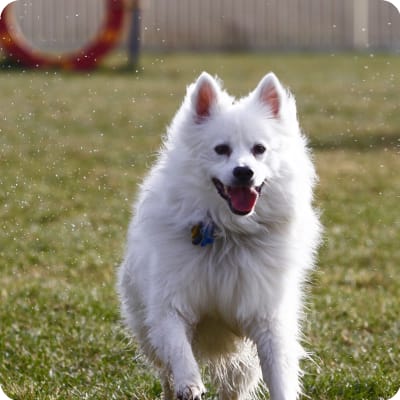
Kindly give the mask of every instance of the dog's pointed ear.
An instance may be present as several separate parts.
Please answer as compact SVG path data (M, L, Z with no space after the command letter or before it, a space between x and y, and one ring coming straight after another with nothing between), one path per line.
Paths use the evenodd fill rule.
M197 122L200 122L211 115L218 101L218 97L220 89L219 85L212 76L205 72L203 72L196 81L194 89L191 100Z
M285 98L285 91L275 74L271 72L266 75L260 82L257 87L255 91L255 95L257 100L267 107L273 118L279 118L283 102Z

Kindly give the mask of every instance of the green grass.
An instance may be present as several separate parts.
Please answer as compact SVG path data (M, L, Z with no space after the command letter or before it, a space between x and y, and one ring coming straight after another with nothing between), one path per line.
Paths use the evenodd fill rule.
M321 207L326 239L320 253L319 270L313 276L305 334L316 363L305 362L305 392L314 400L377 400L391 397L400 385L400 301L400 218L400 107L399 102L400 58L392 55L334 55L152 54L143 56L140 73L127 73L111 67L120 59L112 59L98 71L87 75L6 69L0 71L0 383L7 394L15 400L68 399L156 399L160 393L160 385L151 375L121 326L115 289L115 270L122 256L127 226L137 184L153 160L166 126L180 103L186 87L203 69L222 77L229 92L239 96L253 88L267 71L273 70L296 95L301 123L310 138L320 178L316 204Z

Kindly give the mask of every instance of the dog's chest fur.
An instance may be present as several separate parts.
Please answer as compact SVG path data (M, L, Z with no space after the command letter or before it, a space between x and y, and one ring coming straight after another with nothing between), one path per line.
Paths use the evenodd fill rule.
M291 251L284 252L279 246L283 245L272 232L268 233L263 231L256 235L230 234L224 237L217 237L213 243L205 247L195 246L190 243L190 239L182 235L179 246L160 246L159 249L165 249L166 253L160 255L160 259L167 260L176 260L172 265L168 262L168 272L164 277L165 301L170 301L180 307L180 312L191 322L196 322L204 317L212 317L221 320L235 331L239 325L243 326L249 321L269 314L269 307L276 306L276 300L279 294L284 278L288 272L283 267L288 261L284 259ZM169 281L166 285L165 280Z

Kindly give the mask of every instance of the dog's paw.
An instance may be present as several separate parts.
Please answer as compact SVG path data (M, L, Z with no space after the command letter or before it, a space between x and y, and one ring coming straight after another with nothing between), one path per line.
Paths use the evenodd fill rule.
M200 400L204 399L205 393L205 389L201 384L200 386L194 385L188 385L180 388L177 393L177 400Z

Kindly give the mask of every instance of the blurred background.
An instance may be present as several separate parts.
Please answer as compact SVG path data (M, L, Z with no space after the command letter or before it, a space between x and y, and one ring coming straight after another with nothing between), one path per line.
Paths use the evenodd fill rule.
M332 1L310 0L170 0L125 0L127 15L132 8L137 7L141 9L141 43L143 50L162 51L190 50L213 51L245 50L258 51L274 50L285 51L301 50L314 51L366 49L399 51L400 23L398 13L394 6L382 0L338 0ZM15 5L15 13L23 34L35 48L53 51L68 51L78 48L94 36L104 17L105 0L37 0L33 1L17 1ZM121 42L126 42L127 32ZM129 30L129 22L124 30Z
M159 400L162 389L121 324L115 287L115 274L123 252L135 189L156 157L168 124L182 101L187 86L204 70L223 79L227 91L238 97L249 93L266 73L273 70L296 97L300 123L309 140L320 179L315 200L325 227L324 242L319 254L318 268L310 280L307 312L304 324L305 347L312 352L314 361L304 361L304 392L313 400L388 400L400 386L400 245L400 15L393 5L381 0L49 0L18 0L5 10L0 21L0 255L0 385L13 400L98 399ZM216 398L215 389L208 381L208 400Z

